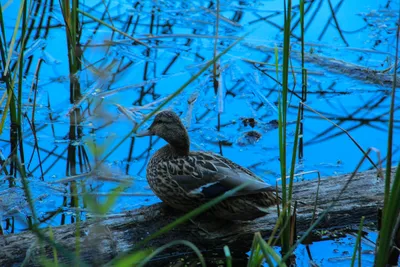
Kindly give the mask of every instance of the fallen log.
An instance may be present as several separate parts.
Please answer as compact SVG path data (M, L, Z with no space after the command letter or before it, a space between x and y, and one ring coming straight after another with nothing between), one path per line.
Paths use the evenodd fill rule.
M136 244L161 228L177 219L182 213L177 212L160 203L121 214L99 219L93 219L79 223L79 243L81 260L92 265L106 262L125 252L132 250ZM201 218L186 223L148 242L145 246L155 248L174 240L187 240L192 242L202 249L208 249L227 245L231 248L242 247L249 250L254 233L259 231L264 237L269 238L277 218L276 214L271 214L253 221L238 223L228 223L214 222L208 218L206 222ZM359 223L363 215L366 221L376 223L377 209L383 206L384 179L377 177L377 171L359 172L351 181L346 190L317 229L325 229L335 227L341 228ZM293 199L299 201L296 226L298 233L305 232L312 222L315 201L319 211L326 209L338 195L340 191L350 179L350 174L333 177L329 177L317 180L298 182L294 184ZM53 248L45 242L39 242L34 232L28 231L23 233L0 236L0 266L4 266L22 263L27 256L30 265L39 265L38 256L43 255L49 259L53 259ZM58 244L71 251L75 251L77 225L73 224L53 228L54 241ZM59 262L67 263L72 259L59 252L58 256ZM318 186L319 187L317 201L316 196Z

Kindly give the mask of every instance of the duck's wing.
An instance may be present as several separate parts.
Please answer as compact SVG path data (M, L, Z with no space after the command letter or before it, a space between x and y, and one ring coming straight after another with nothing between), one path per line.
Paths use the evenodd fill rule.
M276 190L275 188L265 182L254 174L249 170L221 156L215 154L203 152L192 152L188 157L172 159L164 162L166 168L170 177L178 183L180 187L190 194L202 194L207 198L215 197L224 193L244 183L249 183L244 189L237 193L237 195L243 195L269 191L272 192Z

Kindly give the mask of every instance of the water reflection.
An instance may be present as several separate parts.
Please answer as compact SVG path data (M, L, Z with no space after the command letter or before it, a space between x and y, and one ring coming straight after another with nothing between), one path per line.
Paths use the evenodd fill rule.
M99 22L80 14L80 37L74 51L79 63L76 72L71 72L65 24L58 3L48 1L44 6L34 0L27 37L28 43L24 61L23 102L25 117L22 143L11 142L7 126L2 135L2 152L5 158L24 157L34 199L38 199L42 192L34 185L42 179L46 182L62 181L67 178L82 175L80 179L64 181L62 195L51 192L41 202L37 202L42 226L69 223L88 213L82 197L86 192L93 193L101 204L110 190L118 186L118 182L98 180L94 172L100 167L111 168L110 176L117 173L133 181L132 186L124 190L112 212L127 210L159 201L154 196L130 195L138 192L151 195L145 180L145 167L150 155L165 143L160 139L139 140L127 135L137 123L203 67L213 56L215 29L215 3L178 1L109 3L108 8L94 1L83 3L80 9L126 33L129 37L117 33ZM307 96L302 95L301 79L304 74L301 68L299 14L297 5L293 10L291 90L288 140L292 140L298 104L301 98L312 109L304 108L302 160L297 164L297 171L319 170L323 176L351 172L363 154L346 133L331 122L345 129L364 150L373 146L381 151L381 160L385 160L389 102L394 69L394 45L398 3L389 0L385 5L376 1L339 1L330 5L331 1L311 1L306 3L305 67L307 71ZM279 176L277 118L277 100L280 89L281 69L276 69L275 48L279 54L277 63L281 64L283 10L281 1L237 1L222 1L217 44L217 51L221 51L246 32L252 33L218 62L216 79L212 69L207 71L167 105L179 113L188 127L194 149L214 151L246 166L272 184ZM3 181L0 192L4 193L13 188L20 189L16 166L12 160L3 162ZM11 233L28 227L25 218L21 220L1 207L3 231ZM13 2L6 10L6 34L11 36L18 4ZM394 159L398 158L400 149L399 120L395 119ZM126 108L132 114L129 118L120 110L119 106ZM36 97L34 110L32 106L30 87ZM115 150L103 163L98 164L110 150ZM23 155L14 153L23 145L25 150ZM371 168L372 163L364 163L363 169ZM10 220L18 221L22 226L15 226ZM216 81L223 90L215 90ZM22 217L31 217L28 210ZM396 98L396 111L400 108ZM371 160L377 164L377 157ZM298 179L310 179L306 176Z

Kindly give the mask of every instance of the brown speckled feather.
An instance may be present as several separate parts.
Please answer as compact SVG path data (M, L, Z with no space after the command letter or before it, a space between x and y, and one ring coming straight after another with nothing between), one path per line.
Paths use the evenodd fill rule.
M274 207L280 200L275 193L275 189L266 183L249 170L219 155L207 152L190 152L187 133L176 114L164 110L167 114L159 113L149 129L150 134L155 134L165 139L169 144L158 150L152 157L147 167L147 177L150 187L159 198L174 208L185 211L190 211L213 198L219 196L243 183L249 183L249 185L235 195L230 197L213 207L211 211L215 216L229 220L251 220L266 214L269 208Z

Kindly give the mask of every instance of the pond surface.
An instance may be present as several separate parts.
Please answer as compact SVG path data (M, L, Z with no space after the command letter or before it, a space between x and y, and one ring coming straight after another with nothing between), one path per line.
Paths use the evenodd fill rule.
M106 2L86 1L80 4L80 9L145 43L148 47L135 42L86 16L80 14L82 33L80 43L82 70L75 74L82 93L81 101L70 102L71 78L69 68L65 22L58 2L40 1L30 5L30 32L24 57L23 95L24 99L23 141L25 165L29 178L36 210L44 226L70 223L76 220L76 206L80 208L81 220L90 214L82 197L75 204L69 179L75 177L78 195L88 192L101 202L124 181L129 182L110 211L115 213L158 202L145 181L145 166L150 156L166 142L155 138L136 139L130 132L149 113L204 67L205 62L213 58L215 45L218 54L240 37L250 33L217 62L219 90L215 92L212 67L208 69L165 106L179 113L189 131L193 149L217 152L252 170L266 181L274 185L280 177L277 120L277 105L282 71L276 72L275 50L279 52L278 62L282 64L283 30L283 1L221 1L218 34L215 29L216 3L203 1L114 1ZM362 158L362 153L344 130L366 151L371 146L381 153L371 153L372 161L385 163L387 147L387 134L395 52L396 21L398 17L399 1L331 1L305 2L305 67L308 71L306 107L304 111L303 156L296 164L296 173L318 171L322 177L352 172ZM27 217L31 216L20 182L11 188L4 173L0 189L0 217L5 234L27 230ZM299 99L296 95L301 95L301 51L298 2L293 5L291 50L290 97L288 139L291 152ZM335 254L335 249L346 250L345 245L331 242L315 245L313 254L323 266L338 266L342 253ZM7 40L11 39L20 2L2 2ZM6 158L10 153L10 123L6 122L1 138L1 152ZM400 146L400 121L396 115L393 151L393 159L398 163ZM297 180L316 179L316 173L298 176ZM34 122L37 130L32 131L32 102L36 103ZM307 256L300 247L297 253L307 266ZM372 168L371 162L364 161L362 171ZM36 82L38 87L36 96L30 89ZM113 150L100 167L95 165ZM352 237L344 242L352 248ZM397 95L395 109L398 114L399 104ZM95 169L96 175L85 175ZM0 89L5 93L5 86L0 83ZM13 61L19 56L15 53Z

